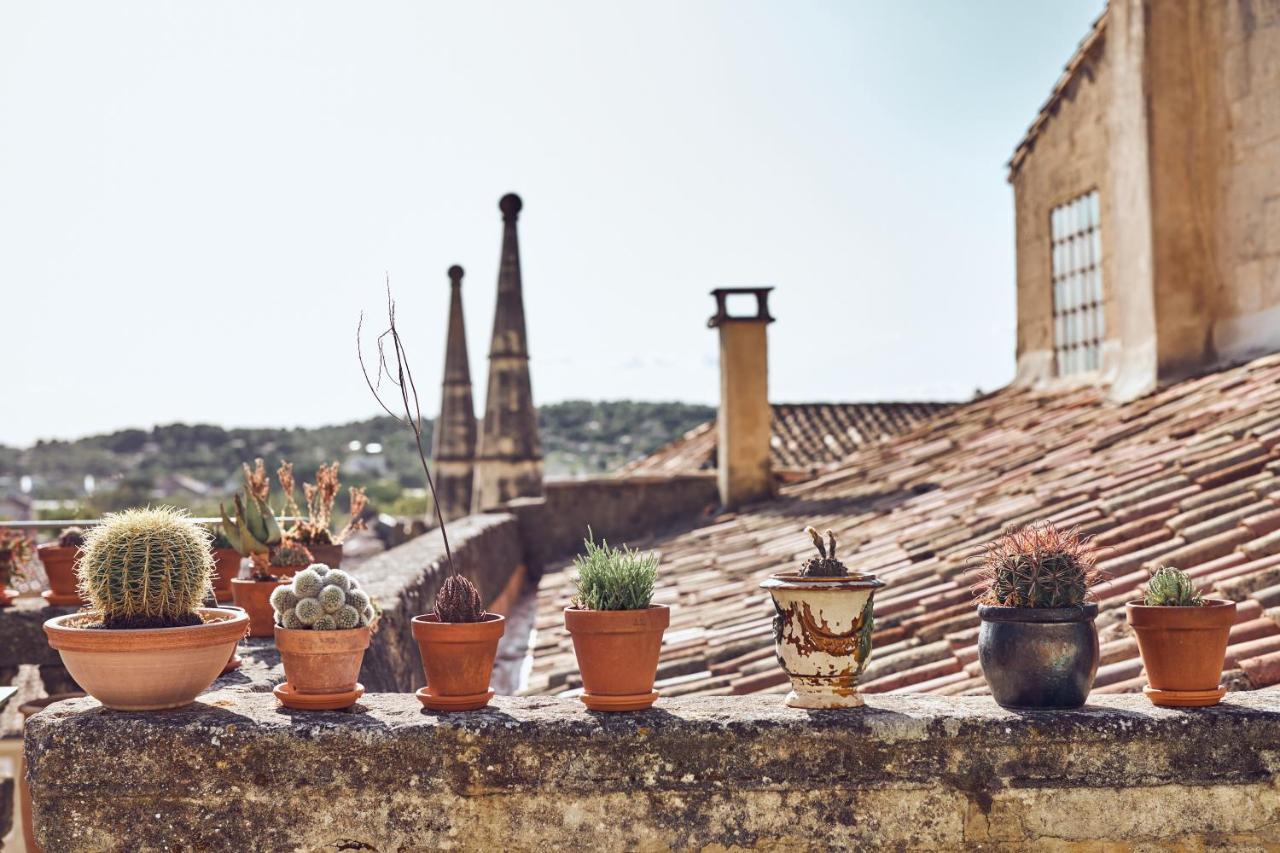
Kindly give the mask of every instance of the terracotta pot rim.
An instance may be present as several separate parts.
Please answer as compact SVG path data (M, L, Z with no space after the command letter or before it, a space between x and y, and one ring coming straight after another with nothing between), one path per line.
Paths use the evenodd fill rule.
M990 622L1035 623L1063 623L1092 622L1097 617L1099 608L1097 602L1086 602L1078 606L1050 608L1020 607L1013 607L994 605L978 605L978 614L982 620Z
M230 579L230 583L234 585L261 584L265 584L269 583L278 584L285 582L279 578L273 577L269 580L262 580L251 577L249 578L234 578Z
M310 629L287 629L275 623L274 630L277 649L283 653L316 654L345 654L366 649L370 645L372 632L369 626L355 628L318 631Z
M812 590L832 590L849 591L874 590L885 586L885 582L873 574L854 573L841 577L812 577L802 576L797 572L774 573L758 585L761 589Z
M1127 620L1134 628L1181 629L1201 629L1217 627L1228 628L1234 623L1237 606L1237 602L1221 599L1206 599L1202 606L1150 606L1137 602L1127 602L1125 606Z
M212 608L197 608L196 613L211 620L199 625L165 628L137 629L91 629L78 627L70 622L100 617L96 611L88 610L51 618L43 625L49 644L53 649L83 652L150 651L196 648L220 644L243 636L250 620L247 614Z
M64 556L68 554L73 555L77 553L80 549L79 547L73 547L61 546L53 542L49 542L37 546L37 554L40 555L48 554L52 556Z
M650 604L647 608L627 610L594 610L569 606L563 610L566 629L572 634L621 633L645 633L665 630L670 624L670 606Z
M411 631L416 640L435 642L469 642L495 640L504 635L506 619L502 614L486 613L484 618L480 622L466 623L456 623L440 622L433 613L415 616L411 621Z

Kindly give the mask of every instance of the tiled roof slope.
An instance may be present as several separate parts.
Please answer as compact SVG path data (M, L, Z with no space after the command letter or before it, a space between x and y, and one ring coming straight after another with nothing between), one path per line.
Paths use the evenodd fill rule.
M844 460L861 447L905 432L955 404L938 402L892 402L888 403L817 403L773 405L771 460L774 470L783 473L811 473ZM716 422L712 420L691 430L679 439L624 467L619 474L671 474L714 468L716 464Z
M635 545L660 550L663 564L655 601L674 606L658 678L665 694L782 691L784 678L773 657L768 597L757 585L772 572L797 565L807 552L804 524L836 530L849 568L877 574L888 583L877 595L875 649L862 681L867 692L911 691L959 694L986 692L975 651L978 622L970 590L977 578L970 559L1002 528L1039 519L1077 526L1105 550L1100 565L1110 578L1097 589L1102 656L1095 691L1136 692L1143 683L1136 642L1125 624L1123 607L1156 564L1169 563L1187 569L1203 589L1241 602L1227 655L1227 683L1237 690L1280 684L1280 357L1278 353L1242 366L1174 385L1127 405L1107 403L1096 390L1082 389L1053 394L1011 388L943 413L915 431L859 451L839 469L783 490L779 499ZM572 594L571 571L552 571L542 579L530 692L562 692L578 686L576 667L560 611Z

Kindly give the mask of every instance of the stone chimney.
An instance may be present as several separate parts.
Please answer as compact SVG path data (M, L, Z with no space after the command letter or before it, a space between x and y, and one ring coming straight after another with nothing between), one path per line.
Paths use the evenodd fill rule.
M497 300L489 359L490 364L485 411L475 463L472 511L479 512L518 497L536 497L542 494L543 467L537 428L537 415L532 398L516 221L523 204L516 194L507 194L499 202L504 224Z
M468 515L471 509L474 462L476 447L476 427L462 304L461 286L464 269L454 264L448 271L451 294L441 406L433 434L432 453L441 513L445 522Z
M775 490L770 461L770 449L772 412L768 397L767 325L774 320L769 314L767 302L771 287L757 288L722 288L711 291L716 300L716 313L708 322L709 327L718 328L720 337L721 399L717 420L718 437L717 464L719 490L722 505L730 509L771 497ZM754 296L756 303L756 314L747 316L730 316L727 301L729 296Z

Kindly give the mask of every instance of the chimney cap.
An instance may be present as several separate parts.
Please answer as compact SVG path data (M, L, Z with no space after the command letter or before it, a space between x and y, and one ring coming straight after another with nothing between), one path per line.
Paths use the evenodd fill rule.
M768 307L768 295L774 288L770 286L753 287L716 288L710 292L716 300L716 313L708 321L708 327L716 327L727 321L739 321L773 323L775 319L770 315ZM753 316L729 316L726 298L732 295L755 295L757 302L757 313Z
M449 267L447 273L452 285L460 285L462 279L464 274L464 270L462 266L456 264Z
M514 220L522 209L523 204L521 199L516 193L509 193L500 198L499 207L504 216L504 220Z

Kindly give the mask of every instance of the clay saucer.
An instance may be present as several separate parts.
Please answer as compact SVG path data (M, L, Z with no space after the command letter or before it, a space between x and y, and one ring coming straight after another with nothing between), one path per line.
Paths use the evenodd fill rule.
M41 594L47 605L59 607L79 607L84 603L77 593L61 594L55 593L51 590L45 590Z
M483 693L451 696L440 696L429 693L428 688L424 687L416 691L417 698L427 709L439 711L466 711L477 710L486 706L496 693L492 688Z
M358 682L354 690L329 694L304 694L296 692L290 683L286 682L275 687L273 693L285 707L297 710L311 710L315 711L344 709L353 705L365 692L364 686Z
M233 655L223 669L221 675L227 674L241 667L243 662L241 657L237 654L233 654Z
M619 711L634 711L648 709L659 697L659 693L656 689L646 693L614 695L582 694L578 697L590 710L614 712Z
M1160 690L1149 686L1144 686L1143 691L1153 704L1164 707L1204 707L1218 704L1228 690L1224 687L1219 687L1207 690L1190 690L1184 691Z

